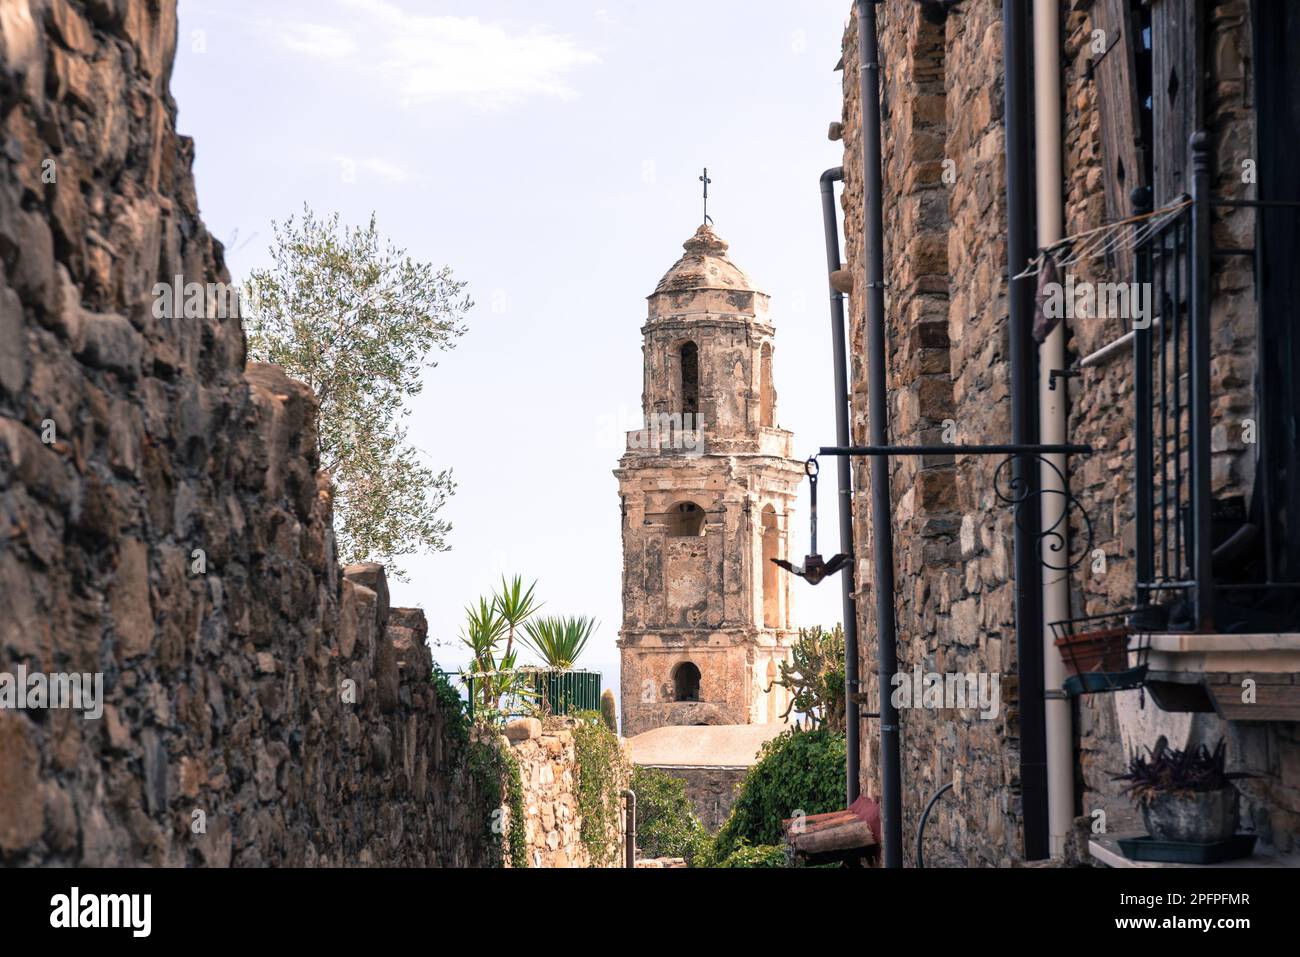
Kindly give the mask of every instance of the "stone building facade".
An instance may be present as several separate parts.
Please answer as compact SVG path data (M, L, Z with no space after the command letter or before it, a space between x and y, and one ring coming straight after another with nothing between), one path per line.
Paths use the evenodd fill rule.
M620 633L622 733L628 737L665 725L740 725L778 721L788 703L784 688L769 689L792 639L789 579L769 559L787 558L794 502L804 467L790 458L791 434L777 425L773 365L774 328L768 316L768 299L727 256L727 245L705 224L684 244L685 252L651 293L644 337L643 429L629 434L627 451L616 470L623 513L623 622Z
M980 0L940 18L913 3L877 4L881 68L886 350L889 438L895 444L998 443L1011 441L1002 4ZM996 497L998 457L960 455L892 458L891 474L899 672L982 673L1000 676L1001 709L987 721L969 710L903 709L900 722L904 857L911 862L912 836L929 797L950 780L955 790L937 804L926 833L926 862L997 867L1025 860L1020 762L1022 700L1018 688L1012 510ZM1252 17L1267 15L1269 5L1236 0L1203 4L1077 0L1059 5L1064 234L1073 235L1138 212L1132 189L1144 185L1156 210L1190 192L1189 134L1207 129L1213 193L1221 199L1256 199L1260 186L1242 175L1245 160L1276 163L1283 156L1259 143L1261 39L1252 35ZM1133 811L1114 780L1131 752L1151 745L1161 733L1175 746L1226 739L1231 768L1256 775L1240 785L1242 827L1257 832L1265 851L1291 852L1300 840L1300 726L1294 688L1300 671L1300 640L1282 615L1248 626L1153 635L1150 688L1070 698L1074 811L1089 827L1102 818L1111 832L1133 829ZM1123 611L1138 604L1135 466L1135 357L1127 324L1093 313L1066 319L1067 362L1057 384L1068 398L1067 440L1092 446L1094 453L1070 458L1069 489L1090 520L1093 550L1070 576L1071 616ZM1248 423L1267 418L1261 403L1278 401L1272 419L1294 417L1294 396L1258 388L1265 346L1256 338L1257 273L1249 256L1224 253L1209 265L1211 454L1214 502L1258 498L1260 444L1242 439ZM863 230L863 189L857 24L850 16L843 40L843 223L847 267L853 275L849 337L853 442L868 443ZM859 458L853 468L861 670L872 712L878 699L868 461ZM1212 235L1217 250L1250 250L1259 240L1253 209L1216 207ZM1131 281L1138 251L1121 249L1072 269L1079 282ZM879 727L865 719L861 729L863 790L879 795ZM1234 704L1248 678L1271 708L1246 712ZM1173 292L1155 312L1187 314ZM1087 538L1075 513L1071 531L1076 550ZM1185 375L1171 387L1190 394Z

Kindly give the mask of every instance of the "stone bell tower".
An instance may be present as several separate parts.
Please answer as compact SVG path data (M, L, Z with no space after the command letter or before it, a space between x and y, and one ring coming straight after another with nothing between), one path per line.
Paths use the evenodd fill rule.
M642 328L644 369L643 404L645 428L628 434L627 449L616 470L623 513L623 623L620 631L622 734L630 736L665 725L734 725L777 722L789 703L783 688L766 691L797 633L791 628L791 578L768 559L789 557L795 496L803 474L802 463L791 458L792 434L776 426L776 395L773 383L773 327L768 318L769 300L726 255L728 246L705 224L684 245L685 251L648 298L648 319Z

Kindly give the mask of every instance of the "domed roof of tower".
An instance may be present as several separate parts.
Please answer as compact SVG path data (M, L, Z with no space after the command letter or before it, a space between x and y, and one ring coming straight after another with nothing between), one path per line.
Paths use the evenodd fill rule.
M656 287L655 294L660 293L698 289L721 289L755 291L748 276L726 256L728 244L719 237L709 225L703 224L683 245L685 253L666 273Z

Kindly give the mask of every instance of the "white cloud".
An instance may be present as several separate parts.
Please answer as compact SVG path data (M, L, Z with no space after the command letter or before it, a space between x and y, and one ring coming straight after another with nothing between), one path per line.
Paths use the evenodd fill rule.
M407 181L407 172L396 164L382 158L374 156L362 159L346 155L336 155L333 159L339 167L341 175L345 181L350 182L371 177L390 183L401 183Z
M367 171L388 182L398 183L406 180L407 176L405 170L395 164L377 157L371 157L361 161L360 165L363 170Z
M482 109L496 109L536 97L567 98L577 95L569 78L578 68L599 62L597 54L583 48L575 39L540 26L518 28L473 17L439 16L408 12L390 0L336 0L347 26L340 26L294 20L264 23L264 33L290 52L338 64L344 62L360 74L372 71L389 93L404 107L442 99L454 99Z
M333 60L345 59L355 53L356 46L347 32L336 27L303 21L274 21L262 19L257 24L263 34L290 52L318 59Z

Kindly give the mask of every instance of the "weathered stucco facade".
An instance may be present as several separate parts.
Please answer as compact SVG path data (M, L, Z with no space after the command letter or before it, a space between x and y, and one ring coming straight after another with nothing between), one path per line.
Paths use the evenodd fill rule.
M776 425L772 364L774 329L768 317L768 300L726 256L727 246L708 226L701 226L649 299L649 315L643 328L645 429L628 434L628 449L616 471L623 511L623 625L620 632L622 731L627 737L663 725L744 724L777 721L787 705L784 688L767 690L792 640L789 579L768 559L787 556L790 523L802 466L790 458L791 434Z
M1006 184L1001 3L965 2L938 24L916 3L877 5L881 65L886 349L889 439L899 444L1010 442ZM1000 676L1001 708L996 718L982 719L972 710L905 709L900 713L904 855L910 864L917 821L932 793L951 780L956 786L935 808L926 833L926 864L1005 865L1024 860L1013 560L1013 511L995 497L996 456L895 457L891 467L899 671L986 673ZM1075 812L1090 827L1104 811L1108 831L1124 830L1135 814L1111 777L1123 771L1127 752L1149 746L1162 733L1176 746L1227 739L1230 767L1257 775L1242 784L1242 826L1256 831L1267 850L1294 849L1300 828L1300 738L1295 720L1228 720L1217 710L1162 712L1149 694L1133 690L1071 699ZM1094 454L1071 458L1070 489L1092 522L1094 551L1070 579L1072 616L1130 609L1135 603L1134 446L1134 364L1132 344L1092 357L1128 329L1117 319L1080 316L1067 321L1067 440L1092 445ZM1114 116L1099 100L1117 89L1105 74L1125 53L1099 66L1095 30L1114 40L1114 19L1127 4L1083 0L1060 4L1064 232L1071 235L1133 213L1132 201L1114 201L1137 185L1154 186L1154 207L1174 202L1189 180L1170 152L1156 158L1154 183L1143 181L1140 161L1128 161L1126 189L1106 192L1120 166L1115 138L1105 142L1103 128ZM1204 5L1193 75L1181 67L1183 96L1196 89L1202 127L1209 130L1213 192L1224 199L1255 196L1241 176L1243 159L1257 158L1250 3L1234 0ZM1213 263L1211 393L1215 499L1251 494L1257 448L1242 442L1242 425L1256 415L1254 285L1250 258L1226 257ZM850 301L852 440L865 445L869 439L863 277L863 188L856 21L850 16L843 43L844 236L847 265L856 281ZM1228 655L1233 645L1196 644L1209 657L1153 651L1150 666L1177 681L1239 687L1243 678L1289 689L1299 668L1294 634L1260 639L1267 651ZM868 465L857 459L853 467L861 669L873 712L878 699ZM1213 241L1223 248L1248 248L1255 239L1251 210L1216 209ZM1077 281L1131 280L1132 254L1120 253L1073 268ZM861 724L864 792L879 796L880 728L868 719ZM1155 88L1170 103L1180 83L1168 81L1176 53L1156 51Z

